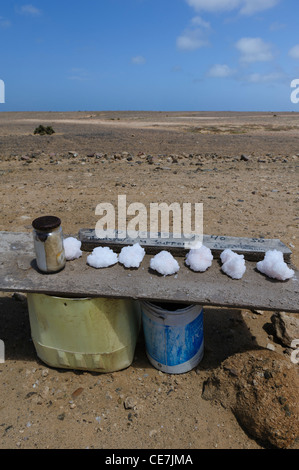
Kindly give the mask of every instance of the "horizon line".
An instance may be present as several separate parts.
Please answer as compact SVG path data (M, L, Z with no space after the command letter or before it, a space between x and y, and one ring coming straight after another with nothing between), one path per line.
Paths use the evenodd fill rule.
M140 112L149 113L266 113L275 113L279 114L284 113L298 113L299 111L293 110L271 110L267 109L263 110L187 110L156 110L144 109L140 110L136 109L134 110L128 109L108 110L110 109L94 110L89 109L83 110L66 110L62 109L58 110L12 110L8 111L0 109L0 113L82 113L127 113L136 113Z

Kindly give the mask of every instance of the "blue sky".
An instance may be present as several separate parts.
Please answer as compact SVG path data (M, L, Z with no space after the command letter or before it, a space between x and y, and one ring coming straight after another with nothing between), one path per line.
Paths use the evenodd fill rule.
M291 102L291 81L299 77L299 0L67 0L38 0L31 3L6 0L0 3L0 78L5 84L5 103L0 103L0 111L94 111L98 110L217 111L299 111L299 104Z

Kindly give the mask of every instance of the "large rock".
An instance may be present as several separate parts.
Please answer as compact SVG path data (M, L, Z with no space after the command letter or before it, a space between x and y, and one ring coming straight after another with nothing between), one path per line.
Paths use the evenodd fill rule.
M280 341L285 345L289 347L294 339L299 339L299 317L294 314L290 314L283 312L275 312L271 317L271 321L275 331L275 334Z
M256 440L266 446L280 448L291 448L297 445L299 438L299 414L298 393L299 389L298 376L298 367L291 362L289 358L284 357L275 352L264 349L240 353L230 357L223 362L221 366L204 384L202 395L203 399L219 401L225 408L230 408L243 429Z

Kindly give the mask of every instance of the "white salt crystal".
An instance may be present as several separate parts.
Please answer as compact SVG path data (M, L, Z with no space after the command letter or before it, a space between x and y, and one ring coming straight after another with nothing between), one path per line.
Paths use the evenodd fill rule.
M223 263L224 263L229 260L233 258L238 256L238 254L234 252L230 249L226 249L221 253L220 258L222 262Z
M153 257L150 261L150 268L160 273L160 274L167 275L175 274L179 269L179 265L178 263L169 252L165 251L161 251Z
M244 255L240 255L236 253L229 249L226 249L221 253L220 258L223 264L222 267L223 272L229 276L234 279L241 279L246 270Z
M108 267L117 263L118 262L118 258L117 254L112 251L109 247L97 247L95 248L94 248L92 253L87 257L87 263L91 266L95 268L101 268Z
M284 261L283 257L283 253L277 250L271 250L267 251L263 260L258 262L256 266L259 271L269 277L279 280L284 281L294 276L294 270L290 269Z
M119 262L122 264L127 268L138 268L140 265L145 255L145 250L141 247L139 243L135 243L133 246L129 246L123 247L119 255Z
M64 238L63 243L66 260L73 260L78 258L82 256L81 245L81 241L73 237L69 237L65 239Z
M200 243L198 246L196 246L189 251L186 257L186 263L190 268L191 270L196 271L203 272L207 270L212 264L213 256L211 250Z

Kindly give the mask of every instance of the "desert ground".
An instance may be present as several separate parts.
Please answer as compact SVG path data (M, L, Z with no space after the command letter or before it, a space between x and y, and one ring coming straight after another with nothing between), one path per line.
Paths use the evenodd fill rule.
M292 263L299 267L298 221L299 186L299 113L161 112L88 112L0 113L0 154L1 208L0 231L31 232L33 219L42 215L56 215L61 217L64 233L76 235L80 228L94 228L97 220L95 209L100 202L110 202L117 205L117 196L125 193L128 202L167 202L202 202L204 209L204 233L239 237L278 238L292 250ZM267 444L258 441L240 425L231 410L215 402L202 399L203 383L229 356L258 347L266 349L269 342L278 354L285 358L285 346L276 339L271 328L271 311L260 312L205 306L204 321L205 350L203 359L195 369L182 375L164 374L151 366L146 356L142 331L138 340L134 360L128 369L106 374L52 368L41 362L37 356L31 338L26 298L11 292L2 292L0 296L1 327L0 338L5 342L5 362L0 365L0 449L268 449ZM41 124L54 127L54 135L34 135L34 129Z

